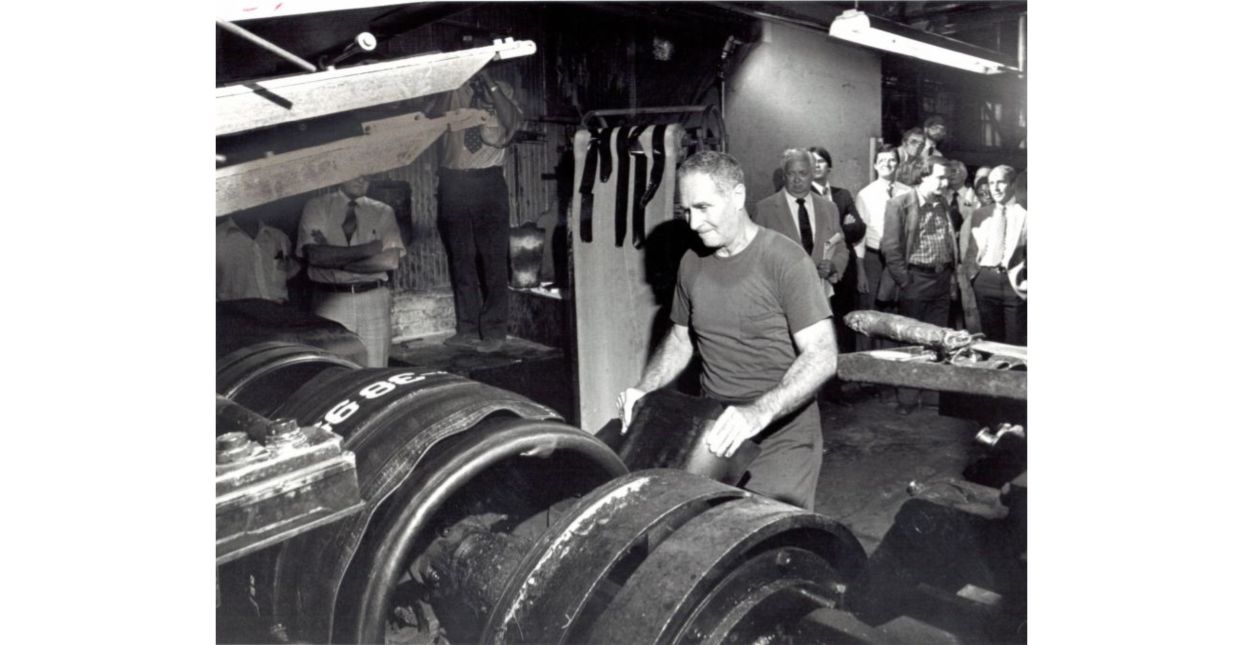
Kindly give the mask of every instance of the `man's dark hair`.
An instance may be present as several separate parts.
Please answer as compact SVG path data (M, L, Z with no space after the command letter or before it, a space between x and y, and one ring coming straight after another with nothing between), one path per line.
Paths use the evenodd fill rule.
M902 142L903 144L909 140L913 136L917 134L926 137L926 134L923 128L916 126L905 131L902 138Z
M881 154L888 153L898 154L898 148L898 147L891 144L881 143L877 149L875 158L873 160L873 164L876 162ZM900 161L900 156L898 155L897 160Z
M937 125L947 128L947 124L944 118L939 115L931 115L926 119L923 128L928 129L936 125Z
M924 157L920 156L910 160L910 175L917 178L920 181L933 173L934 165L940 165L946 168L946 172L949 168L949 162L945 157L939 156Z
M814 155L817 155L823 158L826 162L828 169L833 168L833 163L831 155L825 148L818 146L813 146L807 149Z

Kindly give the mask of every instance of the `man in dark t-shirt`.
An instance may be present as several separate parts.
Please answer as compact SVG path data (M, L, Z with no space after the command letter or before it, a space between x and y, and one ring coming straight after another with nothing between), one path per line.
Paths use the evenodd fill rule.
M745 489L811 510L822 459L822 435L815 393L835 372L837 351L829 306L813 261L796 242L753 223L746 211L743 171L732 156L716 152L701 152L689 158L678 171L679 190L691 225L709 251L705 256L691 249L682 257L671 317L674 326L650 359L638 383L617 397L625 432L634 402L646 393L671 383L688 365L697 347L703 363L702 385L705 394L727 406L708 431L705 445L718 456L729 458L745 440L754 438L762 449L742 483Z

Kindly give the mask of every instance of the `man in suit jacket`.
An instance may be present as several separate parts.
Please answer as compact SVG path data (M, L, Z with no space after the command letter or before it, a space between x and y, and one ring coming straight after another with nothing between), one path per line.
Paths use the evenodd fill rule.
M814 192L829 199L837 209L841 217L840 223L847 249L852 249L866 236L867 227L860 214L850 190L830 185L828 177L832 170L832 157L824 147L811 147L812 158L815 163L812 186ZM864 292L867 278L860 259L847 250L848 263L842 277L834 286L834 293L831 300L839 348L842 353L855 351L856 345L855 333L843 323L844 316L858 308L860 290Z
M915 159L912 175L919 179L913 191L892 197L886 204L884 233L880 243L887 267L898 288L898 312L903 316L945 327L949 325L950 304L955 286L953 278L958 256L957 240L953 233L947 206L942 196L948 187L948 161L941 156ZM919 400L918 391L902 387L898 391L898 412L903 415L912 412Z
M840 223L839 211L833 203L815 193L812 188L812 181L814 164L811 153L804 148L785 151L783 161L785 184L783 189L756 204L756 224L780 233L800 244L816 264L820 277L824 282L826 296L832 296L833 286L844 275L848 261L848 249ZM834 235L840 236L835 244L829 244Z
M1026 345L1027 312L1026 305L1026 209L1016 200L1015 168L1001 164L988 175L988 187L994 202L975 211L968 227L963 228L960 243L963 250L961 276L964 296L968 293L974 297L964 299L965 306L976 309L977 314L973 321L968 313L968 329L975 332L982 331L988 339L1015 345Z

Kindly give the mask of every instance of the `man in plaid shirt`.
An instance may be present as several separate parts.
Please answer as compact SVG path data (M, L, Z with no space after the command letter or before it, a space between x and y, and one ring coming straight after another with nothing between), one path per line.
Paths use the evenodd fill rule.
M921 321L947 327L949 323L950 304L956 287L954 273L959 255L948 212L948 206L943 197L949 186L948 161L942 157L915 158L912 167L912 176L919 178L914 190L894 197L886 205L884 231L880 246L888 268L898 287L898 314ZM917 389L898 388L898 413L905 415L913 411L919 401Z

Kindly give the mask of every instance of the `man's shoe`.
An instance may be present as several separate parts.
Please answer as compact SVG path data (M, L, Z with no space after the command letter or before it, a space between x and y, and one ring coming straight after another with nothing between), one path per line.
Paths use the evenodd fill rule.
M443 341L444 346L460 348L476 348L481 342L478 336L474 334L464 334L459 332L448 338Z
M480 341L475 348L479 353L492 353L498 351L504 347L505 341L504 339L493 338Z
M904 416L908 416L914 411L918 404L898 404L896 410L897 414Z

